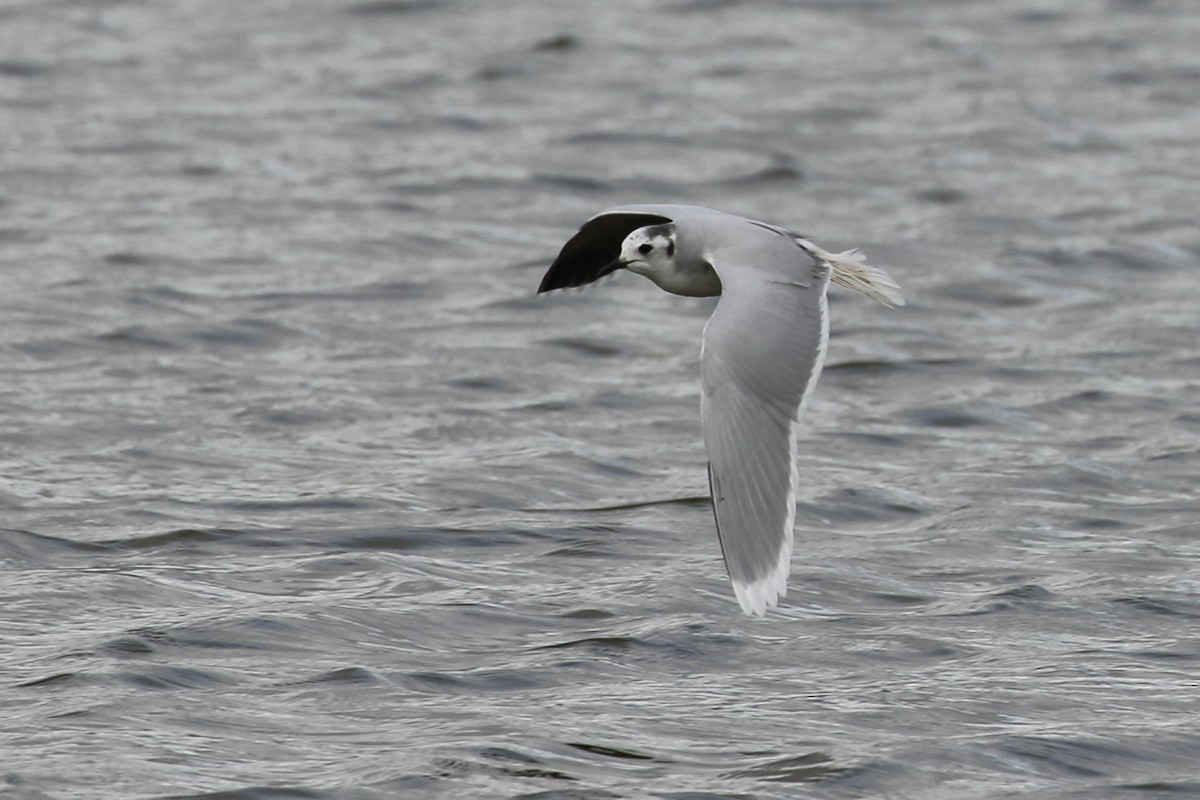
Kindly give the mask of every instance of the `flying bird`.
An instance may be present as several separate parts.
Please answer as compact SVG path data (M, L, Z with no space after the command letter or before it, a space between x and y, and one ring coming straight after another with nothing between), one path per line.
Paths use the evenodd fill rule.
M630 205L611 208L588 220L564 246L542 280L537 293L588 284L622 269L644 276L669 293L695 297L721 296L704 330L701 351L701 409L710 491L719 541L735 594L744 613L762 616L785 595L793 545L796 485L796 424L821 372L828 343L827 290L830 280L890 307L905 304L897 284L883 271L868 264L859 250L830 254L805 237L770 224L711 209L685 205Z

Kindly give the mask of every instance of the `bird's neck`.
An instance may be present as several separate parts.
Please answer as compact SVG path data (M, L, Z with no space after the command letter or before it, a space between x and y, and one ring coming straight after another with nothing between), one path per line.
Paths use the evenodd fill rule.
M702 263L691 269L679 268L651 273L642 273L665 291L677 295L693 297L708 297L721 295L721 283L715 271L708 263Z

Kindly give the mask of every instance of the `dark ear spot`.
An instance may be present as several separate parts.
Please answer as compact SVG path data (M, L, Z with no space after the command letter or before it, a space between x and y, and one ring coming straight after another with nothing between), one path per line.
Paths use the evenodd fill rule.
M653 250L653 246L648 243L644 243L638 247L638 252L643 255L647 255Z
M675 253L675 243L673 240L668 242L666 249L666 254L668 258L673 257Z

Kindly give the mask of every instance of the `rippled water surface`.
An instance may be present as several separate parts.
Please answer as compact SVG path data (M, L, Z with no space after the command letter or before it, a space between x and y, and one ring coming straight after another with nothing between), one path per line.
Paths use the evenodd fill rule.
M14 0L0 10L0 796L19 798L1043 798L1200 797L1200 582L1196 482L1200 467L1200 229L1200 17L1189 0L568 3L375 0L224 2ZM577 292L535 297L540 274L575 227L602 207L627 202L696 202L791 226L834 250L858 245L902 282L910 306L893 312L835 290L828 370L806 415L793 587L784 608L761 621L741 616L724 575L707 500L697 378L699 335L712 303L665 295L632 274Z

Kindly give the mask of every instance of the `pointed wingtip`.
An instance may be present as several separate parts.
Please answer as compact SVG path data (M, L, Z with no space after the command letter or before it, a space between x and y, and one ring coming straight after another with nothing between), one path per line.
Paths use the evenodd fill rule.
M777 581L774 575L762 580L747 584L734 583L733 587L735 595L743 612L748 616L765 617L768 609L777 607L779 601L786 593L786 578Z
M735 595L744 613L750 616L764 617L768 609L777 607L780 600L786 595L792 548L788 541L780 552L778 561L773 569L763 577L749 582L736 580L732 581Z

